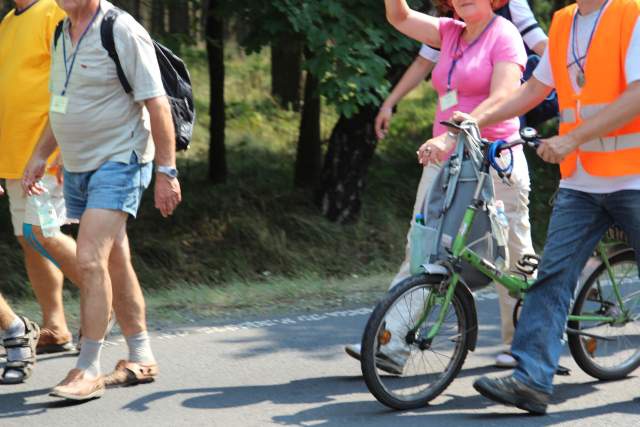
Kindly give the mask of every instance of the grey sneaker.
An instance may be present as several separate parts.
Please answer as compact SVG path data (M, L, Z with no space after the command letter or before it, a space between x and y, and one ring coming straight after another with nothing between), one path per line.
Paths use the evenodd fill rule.
M400 376L403 372L406 359L401 359L401 357L396 357L379 352L376 354L376 366L380 369L391 374ZM361 344L353 344L345 346L345 352L350 356L357 360L361 360Z
M491 400L505 405L517 407L521 409L537 415L542 415L546 413L547 406L549 402L550 395L536 390L522 383L512 376L508 376L503 378L497 378L493 379L485 377L481 377L474 382L473 387L483 396Z

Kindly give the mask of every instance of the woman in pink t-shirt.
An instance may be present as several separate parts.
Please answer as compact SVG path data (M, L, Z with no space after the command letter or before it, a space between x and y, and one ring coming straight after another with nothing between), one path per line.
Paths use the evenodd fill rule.
M493 8L502 6L505 1L477 0L454 0L450 2L460 20L433 17L410 9L405 0L385 0L387 18L394 27L406 35L423 43L440 49L442 55L432 74L433 85L438 94L439 100L433 125L433 138L421 146L418 152L420 162L425 165L418 190L414 212L422 207L428 190L439 169L438 163L446 159L454 148L456 139L439 121L451 119L454 112L458 111L471 114L482 105L497 103L519 87L527 57L522 39L515 26L505 19L496 15ZM512 269L523 254L533 254L528 209L528 198L530 187L528 168L523 151L514 151L514 170L512 176L512 186L506 185L493 173L497 199L503 200L510 227L509 242L510 262ZM513 335L512 315L515 302L503 287L498 286L502 324L502 337L505 345L504 352L498 355L496 362L499 366L512 367L517 363L508 353ZM519 120L516 118L482 129L483 136L489 139L514 140L518 138Z

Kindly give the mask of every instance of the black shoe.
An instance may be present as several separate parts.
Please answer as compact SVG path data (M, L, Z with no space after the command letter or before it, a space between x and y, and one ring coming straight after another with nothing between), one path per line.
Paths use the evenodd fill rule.
M493 401L510 406L514 406L534 414L541 415L545 414L549 399L549 394L538 391L520 382L512 376L493 379L482 377L475 381L473 385L478 392L485 397Z

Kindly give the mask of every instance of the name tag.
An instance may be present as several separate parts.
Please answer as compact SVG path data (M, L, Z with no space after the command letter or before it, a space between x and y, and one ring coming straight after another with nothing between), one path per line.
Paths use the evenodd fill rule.
M51 99L50 111L56 113L62 114L66 114L68 106L69 98L65 96L59 95L53 95Z
M441 111L445 111L450 109L458 105L458 101L457 90L451 90L441 97L440 98L440 107Z

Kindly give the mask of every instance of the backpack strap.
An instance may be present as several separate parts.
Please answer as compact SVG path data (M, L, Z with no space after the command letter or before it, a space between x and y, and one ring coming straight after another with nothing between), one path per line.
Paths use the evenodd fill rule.
M106 12L101 24L100 32L101 34L101 41L104 48L107 52L110 58L114 61L118 77L126 93L128 94L132 92L132 88L129 83L123 71L119 57L115 47L114 34L114 29L113 31L114 24L117 18L123 11L115 7L113 7Z
M63 19L58 22L58 23L55 28L54 35L54 41L53 45L54 49L58 46L57 45L59 39L62 34L63 29L64 19Z

